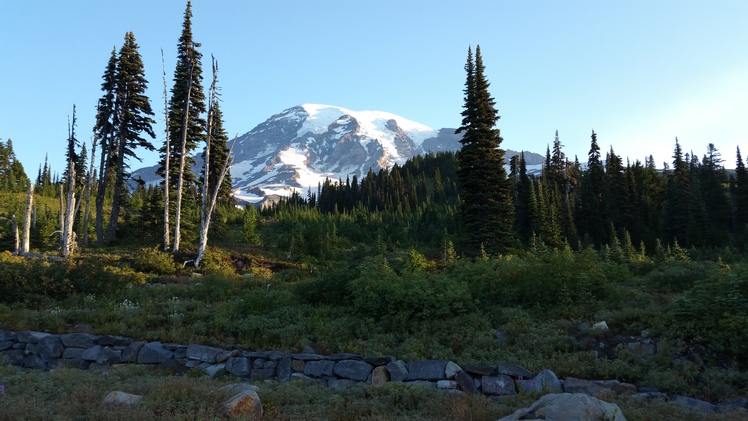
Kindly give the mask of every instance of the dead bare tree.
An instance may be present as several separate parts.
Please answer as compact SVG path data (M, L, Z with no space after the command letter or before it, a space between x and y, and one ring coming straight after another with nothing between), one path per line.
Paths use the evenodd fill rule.
M170 204L169 188L170 170L170 139L168 109L167 86L164 57L163 49L162 51L161 49L162 61L164 100L165 132L166 139L165 137L164 184L164 250L165 252L169 250L170 242L169 212Z
M75 171L72 159L69 159L67 176L68 186L66 205L65 208L64 221L61 232L61 248L60 253L61 257L67 258L74 250L75 244L73 228L76 205L75 190Z
M29 183L25 213L21 244L19 254L24 254L29 253L30 247L30 234L32 214L33 204L34 183Z
M210 154L212 127L214 110L217 105L216 85L217 81L218 67L216 60L212 57L213 78L210 90L210 106L208 116L208 122L206 143L204 157L204 176L202 200L201 213L201 225L198 248L198 253L194 263L195 267L199 267L200 262L207 246L208 233L210 225L210 221L215 208L218 194L231 162L231 155L236 140L236 136L226 156L226 159L221 170L220 176L215 185L212 192L210 192Z
M97 143L97 135L95 133L92 139L92 156L89 164L89 168L86 187L85 188L85 201L84 214L82 228L83 233L82 237L83 245L87 247L88 245L88 222L90 210L90 202L91 192L96 175L94 166Z

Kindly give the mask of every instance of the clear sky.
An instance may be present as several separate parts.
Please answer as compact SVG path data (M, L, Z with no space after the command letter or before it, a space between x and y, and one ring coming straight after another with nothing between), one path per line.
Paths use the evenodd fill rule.
M736 146L748 157L748 1L632 0L623 1L407 0L283 0L193 0L193 35L202 45L204 75L208 85L211 53L219 60L225 126L230 134L243 134L276 113L302 103L323 103L352 109L388 111L435 128L459 126L468 46L480 44L489 82L501 116L502 147L544 154L557 129L566 154L586 163L591 130L596 130L601 148L635 160L653 154L658 167L670 160L677 135L684 150L703 155L709 142L717 145L728 168L734 168ZM157 114L155 146L164 143L161 49L165 55L167 79L171 85L186 0L0 0L0 139L13 139L15 151L32 179L48 152L53 170L62 172L68 121L74 103L77 107L77 138L90 142L101 79L112 48L121 48L126 31L133 31L143 56L152 106ZM143 153L144 165L156 164L157 155Z

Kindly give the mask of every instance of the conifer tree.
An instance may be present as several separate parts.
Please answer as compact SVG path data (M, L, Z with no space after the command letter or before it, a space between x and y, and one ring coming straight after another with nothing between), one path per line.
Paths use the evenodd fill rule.
M673 156L673 169L672 173L668 174L666 199L663 218L665 234L668 242L675 241L688 246L688 226L691 219L691 201L689 167L684 159L682 150L676 137L676 144Z
M104 218L104 203L107 193L114 178L114 163L115 155L113 146L115 143L114 138L115 134L116 96L117 54L115 47L112 51L104 73L102 87L103 95L98 101L94 135L101 149L99 169L99 178L95 201L95 228L97 240L97 245L102 246L104 242L103 222ZM45 171L47 171L47 164L45 159Z
M464 100L462 125L455 133L464 133L461 141L462 147L458 156L458 179L461 189L460 218L462 226L463 244L466 252L471 255L476 255L482 246L489 255L505 251L510 247L515 245L514 224L514 211L509 183L504 166L504 150L500 149L502 140L499 129L495 128L496 122L500 118L493 99L488 91L490 85L484 74L485 69L479 46L476 46L474 61L471 49L468 50L468 59L465 68L467 74L464 92Z
M125 37L125 42L119 52L116 71L116 105L115 128L116 134L113 138L114 144L109 144L115 159L112 160L114 173L113 200L106 240L107 244L115 239L122 196L126 193L125 179L128 175L129 166L126 159L134 158L140 161L135 152L135 148L140 147L149 150L155 149L151 143L142 136L143 132L154 139L155 134L152 128L154 114L148 98L145 94L147 89L147 82L145 78L143 64L133 32L128 32Z
M748 171L742 158L740 149L738 146L736 154L736 160L735 179L733 191L734 215L734 222L736 231L741 232L746 229L746 225L748 224Z

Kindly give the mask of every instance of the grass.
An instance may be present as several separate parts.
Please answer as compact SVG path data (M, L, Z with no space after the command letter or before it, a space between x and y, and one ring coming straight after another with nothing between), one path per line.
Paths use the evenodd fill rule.
M0 384L4 384L4 391L0 398L0 420L37 420L44 419L67 420L107 419L128 420L218 420L227 418L221 406L227 397L219 392L220 387L238 380L224 377L214 380L201 376L174 377L140 366L117 366L105 371L83 371L75 369L57 369L49 371L25 371L15 367L0 365ZM257 383L266 420L496 420L532 403L537 397L529 395L519 395L494 401L483 396L471 397L394 383L377 386L354 387L341 390L309 385L299 381L280 383L268 381ZM648 402L624 396L611 396L604 399L619 405L629 421L656 421L695 421L700 420L733 421L745 419L746 411L708 416L687 411L673 404L660 401ZM102 404L103 398L108 392L117 390L144 396L143 402L131 407Z

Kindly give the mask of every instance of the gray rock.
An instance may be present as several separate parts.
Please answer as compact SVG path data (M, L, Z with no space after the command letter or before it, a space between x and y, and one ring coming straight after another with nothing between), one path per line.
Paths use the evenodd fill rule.
M6 351L3 351L0 355L2 355L2 358L0 358L0 361L3 361L7 364L18 366L22 365L23 360L25 354L23 350L10 350Z
M332 376L335 364L335 361L308 361L305 366L304 373L306 375L315 377Z
M250 375L251 371L249 359L242 357L236 357L232 358L229 358L225 364L226 371L231 374L236 376L243 377L247 377Z
M516 387L513 379L506 375L499 375L497 376L483 376L481 379L481 388L484 394L491 395L512 395L516 394Z
M187 347L186 356L189 359L196 360L213 364L216 363L217 356L226 351L219 348L200 345L192 344Z
M395 357L391 356L381 356L379 357L366 357L365 356L364 361L376 367L379 366L384 366L391 362L393 362L396 360Z
M744 397L743 397L729 401L724 402L717 404L717 410L721 413L733 411L741 409L748 409L748 400Z
M18 342L25 343L35 344L39 342L43 338L50 335L50 334L42 332L30 331L20 331L16 333L16 338Z
M572 378L566 378L564 382L563 388L564 392L569 393L584 393L591 396L598 396L602 392L609 389L596 382L582 379Z
M458 382L454 380L440 380L436 382L436 387L439 389L447 389L451 390L453 389L457 389L458 385Z
M446 366L445 369L445 375L446 379L454 379L455 376L457 372L459 372L463 371L462 368L455 363L451 361L449 361Z
M99 364L104 365L111 365L120 363L122 359L122 352L113 349L108 347L105 347L100 349L95 361Z
M318 361L323 359L325 358L321 355L310 353L298 353L294 354L290 354L290 357L294 359L305 361Z
M562 386L556 375L551 371L546 369L538 373L533 379L527 380L517 380L516 384L519 391L542 394L540 393L549 393L560 394L562 391Z
M140 364L159 364L167 361L173 358L173 352L166 349L161 342L158 341L154 342L150 342L144 345L139 351L137 361Z
M609 328L605 320L600 322L598 322L593 325L592 329L597 330L608 330Z
M82 333L73 333L71 334L66 334L60 335L61 340L65 347L88 348L93 347L97 338L93 335Z
M448 360L414 360L407 364L409 374L408 375L408 380L433 380L433 381L446 379L445 371Z
M479 392L478 388L475 385L474 379L465 371L460 372L456 373L455 378L457 382L459 387L465 392L470 395L478 394Z
M187 358L186 351L187 353L187 346L179 346L173 349L166 348L174 352L174 358L176 359L180 359ZM225 360L223 361L215 361L218 362L225 362Z
M511 415L500 419L499 421L535 420L558 421L601 421L606 420L627 421L620 408L615 404L608 403L584 394L564 394L549 394L544 396L527 408L517 410Z
M7 340L9 341L4 341L0 342L0 351L2 351L13 348L14 343L15 342Z
M0 329L0 341L4 342L5 341L15 341L17 337L17 334L13 332L5 330Z
M50 335L40 339L36 346L38 355L46 362L47 362L53 359L57 359L61 357L64 350L64 346L59 336L54 335Z
M256 391L252 390L245 390L235 395L227 400L223 403L223 409L230 418L235 419L261 419L263 415L263 410L262 403Z
M99 353L102 348L100 345L95 345L91 347L84 350L80 357L82 359L88 361L96 361L97 357Z
M390 382L401 382L407 379L409 374L408 369L405 363L401 360L398 360L387 364L387 369L390 375Z
M497 368L499 374L503 374L519 379L530 379L535 375L530 371L523 367L513 364L499 364Z
M123 405L131 406L136 404L143 400L143 396L139 395L131 394L120 391L113 391L108 393L105 397L103 401L104 404Z
M267 359L274 360L278 360L282 358L285 354L279 351L270 351L268 354Z
M132 363L137 361L138 355L141 349L145 344L145 342L139 341L134 341L122 351L122 363Z
M277 381L286 381L290 379L291 374L292 370L293 358L287 355L278 360L277 368Z
M657 391L641 391L641 392L633 394L631 398L638 399L644 399L650 401L656 399L668 400L668 395L665 393Z
M497 368L496 366L480 365L467 365L464 370L469 373L481 376L490 376L495 372Z
M125 337L119 336L106 335L102 335L97 338L95 342L99 345L104 346L127 346L132 343L133 339Z
M23 357L22 364L23 367L35 369L43 369L47 368L46 363L42 358L35 354L29 354Z
M216 358L216 362L218 363L222 363L228 361L229 358L231 358L239 356L240 352L241 351L236 350L233 350L229 351L225 351L219 354Z
M71 348L66 348L63 352L62 358L65 359L72 359L77 360L82 359L82 355L86 349L82 348L75 348L69 347Z
M255 385L251 385L247 383L234 383L221 387L218 392L224 396L233 396L239 393L243 392L247 390L252 390L259 393L259 387Z
M261 368L276 368L277 366L277 361L279 360L268 360L263 363L262 367L258 367Z
M270 356L270 352L261 352L247 351L242 352L242 356L253 359L258 358L268 359Z
M268 361L268 360L261 358L256 358L252 363L253 368L263 368L266 361Z
M350 360L363 360L363 357L361 355L345 353L340 353L336 354L332 354L326 357L326 359L335 361Z
M225 363L222 363L218 364L211 364L207 367L203 369L208 375L210 378L214 378L221 372L225 370Z
M686 409L687 409L699 412L703 414L712 414L716 412L717 408L714 404L693 398L682 396L676 395L670 397L670 401L675 403Z
M361 381L366 381L373 369L372 365L363 361L353 360L344 360L336 363L332 372L339 377L352 380Z

